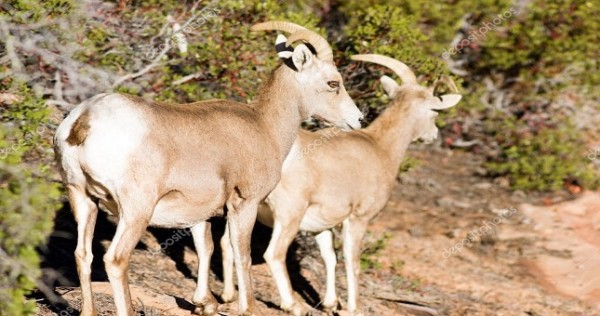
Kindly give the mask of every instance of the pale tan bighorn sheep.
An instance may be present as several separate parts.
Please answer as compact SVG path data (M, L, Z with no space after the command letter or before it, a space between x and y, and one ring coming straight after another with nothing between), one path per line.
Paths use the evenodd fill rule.
M333 246L331 228L343 222L343 247L348 287L347 310L355 315L362 315L358 300L358 282L361 241L366 231L369 220L381 211L389 198L396 181L397 171L411 142L419 139L431 143L437 136L438 130L435 124L436 111L452 107L460 101L462 95L450 94L434 97L433 90L419 85L413 72L402 62L380 55L356 55L351 59L376 63L391 68L402 80L403 84L399 85L387 75L380 78L383 87L392 100L388 108L366 128L330 137L332 131L327 129L314 132L301 131L284 165L281 181L259 209L258 221L274 228L269 246L264 255L281 296L281 308L295 315L305 315L309 310L307 305L295 299L285 264L287 250L299 230L318 233L316 240L326 267L326 292L322 305L326 309L336 308L335 273L336 257ZM233 289L231 252L227 233L221 241L223 248L225 289ZM310 152L302 151L317 143L321 145ZM457 87L450 81L446 80L454 91Z
M257 206L278 183L283 162L296 138L301 121L311 116L317 116L342 128L359 128L362 115L345 90L342 79L333 62L331 49L325 39L312 31L304 30L293 35L288 42L304 41L314 48L316 55L304 43L296 46L290 58L296 70L280 65L264 84L251 105L223 100L177 105L164 104L122 94L103 94L95 96L76 107L59 126L54 137L56 155L78 226L78 240L75 253L82 292L82 315L95 315L90 277L92 258L91 244L97 213L96 199L119 219L115 235L104 259L113 292L118 316L134 315L129 291L127 273L130 255L148 225L177 228L191 227L195 240L203 244L199 255L199 274L208 274L208 264L212 251L212 243L196 237L209 236L210 227L206 220L222 214L225 205L238 278L240 315L253 315L254 301L250 268L250 238L257 212ZM193 300L199 313L214 313L218 304L206 286L196 290ZM286 27L286 22L266 22L254 28Z

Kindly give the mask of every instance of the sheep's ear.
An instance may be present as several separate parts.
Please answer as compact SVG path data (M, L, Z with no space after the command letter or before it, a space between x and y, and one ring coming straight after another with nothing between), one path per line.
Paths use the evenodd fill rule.
M275 47L279 57L282 59L287 59L291 57L292 57L293 51L293 47L289 46L286 45L287 39L284 35L280 34L279 34L276 39Z
M441 110L449 108L454 106L461 100L462 96L458 94L447 94L441 96L441 102L437 105L432 106L433 111L434 110Z
M399 86L397 82L391 78L387 76L383 75L380 79L384 89L390 98L394 98L397 94Z
M306 45L302 44L296 47L293 52L292 59L294 66L300 71L308 67L312 64L313 60L313 54L309 48Z

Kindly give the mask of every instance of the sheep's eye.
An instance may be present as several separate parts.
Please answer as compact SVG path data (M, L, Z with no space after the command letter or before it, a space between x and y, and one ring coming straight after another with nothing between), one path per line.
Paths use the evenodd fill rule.
M327 83L330 88L335 89L339 88L339 81L328 81Z

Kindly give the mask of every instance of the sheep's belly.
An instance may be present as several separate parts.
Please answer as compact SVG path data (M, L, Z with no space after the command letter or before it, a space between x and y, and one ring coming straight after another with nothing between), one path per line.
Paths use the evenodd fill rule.
M219 194L216 194L217 198L208 194L201 199L202 195L198 194L192 199L189 195L182 194L179 192L173 192L166 195L157 203L150 221L150 225L155 226L174 228L179 228L190 227L201 222L217 216L223 216L224 212L222 199L218 198Z
M340 222L328 221L317 215L313 215L309 210L305 215L301 222L300 226L300 230L304 231L315 232L321 232L328 229L332 228Z

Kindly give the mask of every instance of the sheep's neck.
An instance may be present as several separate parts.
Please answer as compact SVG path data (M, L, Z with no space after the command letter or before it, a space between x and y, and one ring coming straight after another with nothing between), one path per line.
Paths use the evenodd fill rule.
M298 129L302 119L299 102L300 98L299 92L294 88L297 84L293 75L293 71L287 67L279 66L261 88L256 98L252 103L262 118L267 130L276 144L278 152L278 157L282 162L291 148L298 133Z
M398 168L404 157L407 149L413 138L414 120L410 113L409 108L404 101L400 104L394 104L389 107L375 120L366 129L376 141L380 147L388 153L388 157L392 163L393 168Z

